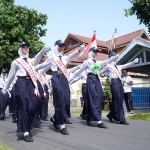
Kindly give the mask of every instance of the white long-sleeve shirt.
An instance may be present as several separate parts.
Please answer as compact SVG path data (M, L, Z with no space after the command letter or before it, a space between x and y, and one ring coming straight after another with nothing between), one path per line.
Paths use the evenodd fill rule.
M11 69L10 69L6 83L3 89L6 91L8 90L10 85L14 79L16 75L17 76L21 76L19 77L26 76L27 76L27 72L26 71L18 62L14 60L11 65ZM34 66L39 62L43 55L46 51L48 49L42 49L35 57L31 59L29 58L27 58L28 63L32 66Z
M45 63L39 64L35 67L35 70L39 70L44 68L47 67L47 69L50 69L50 67L53 72L58 70L58 68L54 61L53 60L51 56L49 56L48 59L47 59L43 62ZM60 53L55 54L59 57L60 56L61 56L61 60L65 66L68 62L69 62L76 56L79 54L78 50L74 51L74 52L67 56L65 56Z
M5 83L4 79L0 77L0 88L3 88L5 86L1 83Z
M87 72L85 71L83 71L80 75L75 78L72 79L70 83L71 84L72 84L78 81L79 80L81 80L82 83L86 83L87 81Z
M93 73L91 68L92 64L88 63L92 61L92 58L89 59L84 61L82 65L79 70L74 73L69 80L70 83L74 78L76 78L78 76L85 70L87 71L87 75L90 73L96 74L97 73ZM104 61L96 61L97 64L102 65L102 66L107 64L110 63L116 59L116 56L115 56L111 57L111 58Z
M102 74L106 72L108 73L110 79L117 78L119 77L117 75L107 64L106 67L100 71L100 74ZM119 71L118 71L120 74L120 80L121 78L121 70L128 68L134 65L135 63L133 60L132 62L122 65L117 65L117 67ZM109 65L113 65L114 67L114 63L113 63L111 64Z

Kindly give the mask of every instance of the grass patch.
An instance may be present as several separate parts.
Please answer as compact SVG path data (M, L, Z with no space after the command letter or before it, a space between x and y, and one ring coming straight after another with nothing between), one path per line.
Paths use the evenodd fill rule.
M139 120L145 120L150 121L150 113L137 113L139 114L135 114L131 116L128 116L128 119Z
M0 142L0 150L14 150L3 143L1 142Z
M84 108L80 108L80 109L75 110L70 113L72 114L81 114L83 109ZM110 111L108 110L102 110L102 113L108 113Z

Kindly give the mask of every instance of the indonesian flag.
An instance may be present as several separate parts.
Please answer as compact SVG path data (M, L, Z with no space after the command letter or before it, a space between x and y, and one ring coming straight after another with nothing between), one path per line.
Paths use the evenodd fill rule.
M89 52L90 48L94 47L97 48L96 39L96 32L94 30L94 34L90 40L86 48L85 49L79 56L84 55L84 54Z

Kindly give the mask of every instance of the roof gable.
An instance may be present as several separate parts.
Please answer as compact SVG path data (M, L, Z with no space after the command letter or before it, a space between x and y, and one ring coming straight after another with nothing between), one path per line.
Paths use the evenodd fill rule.
M138 37L137 37L133 39L128 46L125 47L119 55L118 64L122 64L127 63L134 60L137 56L143 52L143 48L145 51L145 48L149 49L150 47L150 41L148 41ZM144 57L144 55L140 55L140 57ZM144 61L144 58L143 59Z
M148 35L147 34L144 29L142 29L137 31L121 36L116 38L116 48L123 47L124 47L134 39L134 38L139 37L143 38L144 39L149 41L150 40ZM66 46L67 51L70 49L74 48L74 46L76 46L79 45L78 46L84 43L87 44L89 43L87 42L89 42L91 38L87 37L74 34L69 33L65 40L65 43L67 47ZM108 50L110 43L112 43L112 40L105 41L97 40L96 39L97 45L98 47L104 49L104 50ZM74 45L73 47L72 45L72 48L69 46L72 40L78 41L78 44Z
M67 37L64 42L64 43L68 46L71 40L72 39L73 39L79 42L79 44L83 44L82 43L88 44L88 42L89 42L91 38L87 37L74 34L69 33ZM108 44L105 42L100 40L96 40L98 48L99 47L101 47L108 48Z
M139 37L140 37L146 40L149 40L149 36L147 34L144 29L142 29L137 31L121 36L116 38L116 48L119 47L126 45L131 42L134 38ZM108 44L113 42L111 41L113 40L106 41Z

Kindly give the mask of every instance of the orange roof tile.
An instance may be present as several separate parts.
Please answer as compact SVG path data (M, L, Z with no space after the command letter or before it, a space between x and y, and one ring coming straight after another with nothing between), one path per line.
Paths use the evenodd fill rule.
M116 38L116 47L130 43L135 37L141 37L143 33L144 35L145 33L145 35L149 41L149 36L147 34L144 29L142 29L137 31L121 36ZM111 40L105 42L110 43L113 41Z
M87 44L90 40L92 38L87 37L74 34L69 33L66 39L69 37L71 37L81 42L82 43L86 43ZM108 48L108 44L105 42L100 40L96 40L98 46L99 46L103 47ZM66 43L66 40L65 41Z

